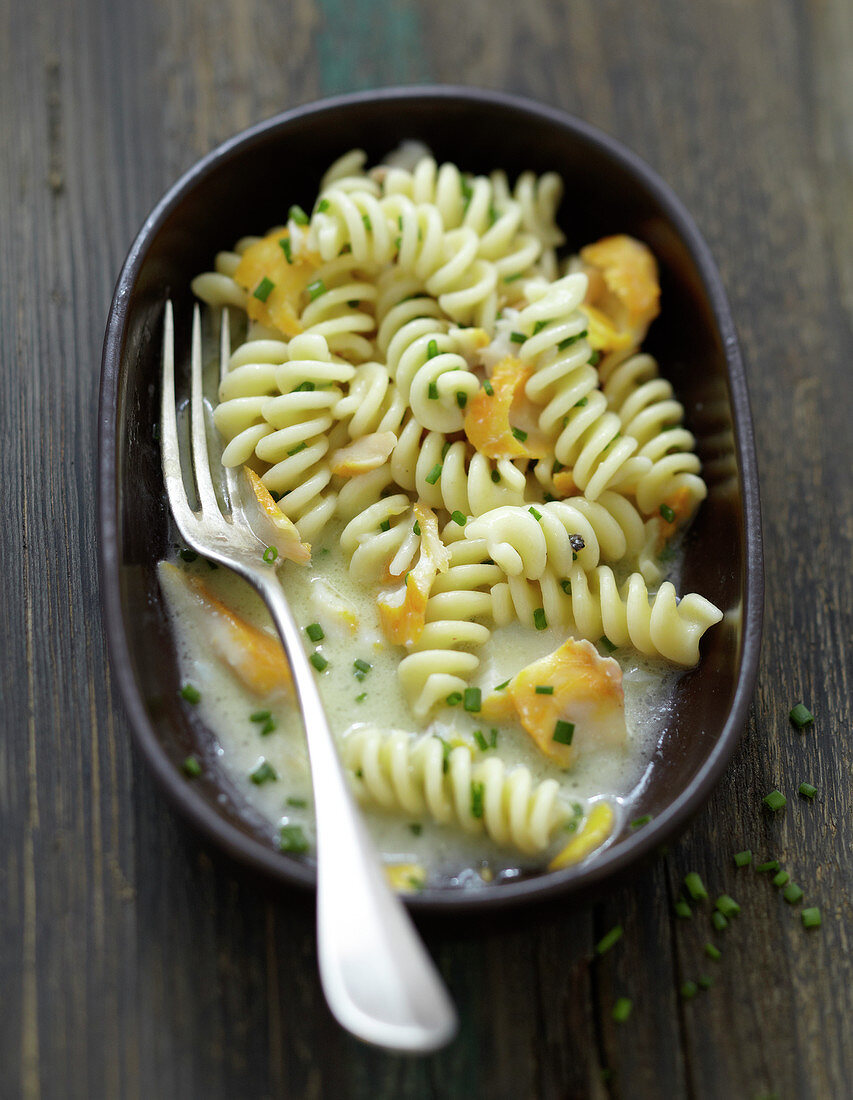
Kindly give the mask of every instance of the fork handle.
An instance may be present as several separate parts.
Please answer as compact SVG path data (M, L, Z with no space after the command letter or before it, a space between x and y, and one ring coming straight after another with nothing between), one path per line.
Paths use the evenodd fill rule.
M303 716L313 783L317 840L317 927L320 976L327 1002L335 1018L354 1035L368 1042L396 1051L426 1053L447 1044L457 1030L457 1016L447 991L404 906L389 887L375 850L349 788L301 636L276 577L271 570L262 590L287 654Z

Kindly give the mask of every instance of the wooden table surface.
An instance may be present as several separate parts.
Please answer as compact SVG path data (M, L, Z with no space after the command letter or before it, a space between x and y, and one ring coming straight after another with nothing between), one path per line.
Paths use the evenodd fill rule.
M846 1097L853 1089L851 636L853 632L853 381L853 7L848 0L548 0L409 3L404 0L152 0L148 3L113 0L0 0L0 441L4 511L0 613L4 726L0 742L0 1096L5 1097L372 1097ZM757 694L743 742L717 792L680 841L638 880L589 907L519 911L498 923L462 920L427 925L424 932L462 1012L461 1034L448 1049L424 1060L397 1058L361 1046L334 1026L318 987L310 900L244 879L173 817L137 757L110 677L99 611L95 517L96 409L100 348L111 291L126 249L155 200L198 156L243 127L292 105L343 90L413 81L469 83L520 92L575 113L628 143L668 180L693 212L721 267L746 351L758 446L767 558L766 626ZM717 964L704 956L708 919L676 920L672 903L690 869L742 904ZM766 876L733 867L732 853L746 848L780 861L823 914L823 928L809 933ZM595 941L618 921L626 934L606 957L591 961ZM813 726L798 734L786 714L801 699L817 715ZM706 973L714 987L687 1002L678 987ZM611 1005L623 994L635 1002L629 1022L613 1023ZM762 795L777 787L789 797L777 816L762 808ZM796 794L802 779L819 788L813 804Z

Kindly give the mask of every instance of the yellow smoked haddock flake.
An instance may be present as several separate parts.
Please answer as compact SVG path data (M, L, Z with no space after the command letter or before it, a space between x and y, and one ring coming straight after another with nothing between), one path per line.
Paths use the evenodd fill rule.
M234 273L234 280L248 292L247 313L251 319L273 328L290 338L303 331L299 321L302 295L312 280L319 265L319 257L309 253L288 262L280 241L288 239L288 229L279 227L245 250ZM254 294L260 287L263 300ZM264 281L272 284L271 289Z
M419 501L412 508L421 532L420 558L416 566L407 574L403 585L381 597L378 603L380 625L387 640L393 644L410 645L419 639L424 629L427 601L436 572L445 572L449 564L449 551L439 538L437 518L431 507Z
M426 871L420 864L406 863L386 865L384 869L388 881L393 890L403 893L412 893L423 889L426 881Z
M612 834L615 815L612 807L607 801L599 801L594 805L580 830L551 861L548 866L548 870L557 870L578 863L600 847Z
M570 767L576 753L578 739L600 746L614 747L624 744L626 733L621 668L615 660L601 656L589 641L569 638L557 650L525 667L510 682L505 691L512 703L518 720L545 757L560 767ZM570 744L564 743L564 731L555 739L559 723L574 726Z
M660 311L660 289L656 259L650 249L643 243L627 235L621 234L603 238L581 249L580 255L589 283L583 308L589 318L589 341L593 348L604 351L617 350L639 345L645 337L649 326Z
M308 564L311 559L311 544L302 541L294 524L281 510L258 475L247 465L243 469L252 494L260 509L260 522L265 540L276 549L281 557L299 564Z
M165 562L161 568L180 581L206 615L206 642L218 659L228 666L249 690L261 696L268 696L278 692L291 693L292 685L290 669L280 641L249 623L215 596L200 578Z
M465 435L478 452L491 459L514 458L543 458L548 450L547 441L536 425L539 413L523 392L533 369L524 365L517 357L507 356L496 364L490 379L491 394L484 388L477 392L467 403L464 425Z
M330 468L333 474L347 478L354 477L384 465L397 444L397 437L392 431L368 434L343 447L337 449L330 457Z

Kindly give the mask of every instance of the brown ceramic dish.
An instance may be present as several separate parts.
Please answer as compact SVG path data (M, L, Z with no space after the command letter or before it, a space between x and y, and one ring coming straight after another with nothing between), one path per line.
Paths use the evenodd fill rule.
M664 308L647 341L687 409L687 423L696 435L710 493L688 535L683 588L701 592L725 611L725 618L703 639L701 665L679 682L675 714L654 759L637 813L652 815L649 825L623 836L589 863L480 890L429 889L409 901L417 910L471 910L589 890L636 864L679 829L706 800L732 755L745 720L756 677L762 616L763 568L756 466L744 369L723 287L707 246L681 203L655 173L622 145L586 124L553 109L501 94L464 88L404 88L361 93L297 108L242 133L204 158L174 186L152 212L134 242L119 278L108 321L103 357L100 415L100 526L103 605L112 661L139 748L171 800L202 832L243 863L285 882L313 885L314 866L274 851L217 778L207 734L179 704L177 663L154 570L172 540L154 431L158 416L160 357L164 301L175 300L179 350L187 347L191 277L209 268L215 252L244 235L280 222L292 201L311 208L321 173L341 152L359 145L376 161L404 139L421 139L438 157L479 173L500 165L512 177L525 169L559 171L567 185L559 219L572 249L605 234L625 231L648 242L661 264ZM190 751L209 761L204 777L188 784L179 766Z

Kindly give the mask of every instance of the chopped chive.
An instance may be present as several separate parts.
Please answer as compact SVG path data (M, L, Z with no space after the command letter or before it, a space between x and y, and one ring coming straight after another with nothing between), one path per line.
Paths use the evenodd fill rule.
M779 870L779 864L777 860L770 860L756 866L756 871L760 873L774 872Z
M449 694L446 698L447 705L452 706L456 706L460 704L463 698L462 693L457 691Z
M537 630L543 630L547 628L547 619L543 608L534 609L533 618L534 625Z
M774 875L771 881L774 886L779 887L785 886L789 882L790 878L789 873L781 869L777 874Z
M286 798L286 805L295 808L306 808L308 804L306 799L290 796Z
M180 694L183 699L188 702L195 705L201 700L201 693L195 686L190 683L185 683L180 690Z
M283 251L288 264L292 264L293 260L291 242L289 238L279 238L279 244Z
M562 589L567 595L571 595L571 581L565 578L560 580L560 585Z
M379 526L381 531L386 532L390 531L391 524L390 523L390 519L387 518L381 522Z
M604 954L612 948L619 940L623 935L623 927L620 925L616 925L598 941L595 947L596 954L600 956Z
M355 697L355 702L359 703L363 702L367 695L365 691Z
M562 463L557 460L555 460L552 466L551 473L553 475L565 469L565 467Z
M452 445L450 441L446 441L442 446L441 457L442 463L447 455Z
M734 854L734 859L735 865L738 867L748 866L752 861L752 854L751 850L745 850Z
M573 737L575 728L575 724L560 719L556 721L552 738L553 741L567 746L572 744Z
M326 292L327 289L323 280L322 279L318 279L307 285L306 290L309 295L310 300L313 301Z
M289 824L281 827L280 831L279 846L280 851L297 854L303 853L307 851L309 846L301 826L293 824Z
M818 907L807 908L802 910L801 915L803 926L807 929L821 927L821 915Z
M801 900L803 896L803 891L796 883L790 883L783 889L783 896L785 901L790 904L795 904Z
M481 710L481 689L475 687L464 689L463 708L466 712L477 713Z
M710 958L717 961L721 958L721 953L717 947L708 941L704 946L704 953Z
M528 512L538 521L541 521L542 517L542 513L538 511L535 507L532 506L528 508Z
M313 392L316 388L314 382L305 380L291 392Z
M528 433L516 427L512 427L511 432L514 438L518 441L522 443L526 441L528 437Z
M583 331L573 336L568 337L561 341L557 346L560 351L565 350L582 339L587 336L587 330L583 330Z
M500 684L496 686L494 690L497 691L505 690L510 683L510 679L507 680Z
M492 385L489 379L484 379L483 384L483 388L488 396L494 396L494 390Z
M535 688L535 693L543 695L554 695L554 689L553 685L537 685Z
M794 706L789 715L790 719L797 727L801 729L814 721L814 717L803 703L799 703Z
M362 220L365 227L369 232L372 231L372 225L371 220L368 214L362 214Z
M520 272L507 276L503 278L504 283L510 283L518 280L523 277L523 272Z
M706 991L713 987L713 980L710 976L702 975L698 980L698 984L701 989Z
M317 652L311 654L309 659L314 668L318 671L322 671L329 665L327 659Z
M288 220L293 220L296 224L305 225L309 224L309 218L306 212L298 205L295 204L290 207L288 218Z
M482 818L484 810L484 799L485 787L483 782L472 782L471 787L471 813L473 818Z
M774 789L762 800L770 809L771 811L776 812L785 807L787 801L784 795L779 791Z
M646 814L630 822L630 829L637 829L649 823L652 819L651 814Z
M626 997L620 997L616 1001L612 1010L612 1019L618 1023L624 1023L630 1017L633 1007L633 1003L631 999Z
M493 483L497 484L501 482L501 475L499 471L495 469L491 471L491 479Z
M727 894L723 894L716 900L716 910L728 919L740 913L740 907L736 901Z
M267 760L262 760L258 767L254 771L250 773L250 778L253 783L259 786L269 781L276 781L278 776L275 770Z
M489 745L492 749L497 747L498 732L497 728L490 728L490 732Z
M465 409L467 402L467 394L462 391L457 391L456 396L457 405L461 409Z
M370 663L360 658L356 658L353 663L354 669L365 674L370 671L372 667Z
M274 718L270 717L260 727L259 732L261 736L266 736L275 731L277 727L277 724Z
M442 470L442 465L438 462L432 469L425 479L428 484L435 485L441 476Z
M324 631L320 624L315 622L316 623L309 624L305 629L308 636L311 641L316 643L322 641L325 637Z
M546 320L540 320L535 323L533 330L533 335L536 335L544 329L548 323Z
M684 884L693 901L707 900L708 894L703 882L698 873L694 872L690 872L685 877Z
M398 252L401 248L402 242L402 236L396 236L394 243L395 247Z
M275 562L278 556L278 552L277 548L273 546L268 546L263 554L263 561L268 564L271 564Z
M352 299L347 302L348 307L353 309L357 308L360 304L360 299Z
M271 292L275 286L274 282L265 276L254 290L253 297L262 302L266 302Z
M798 793L809 799L813 799L817 792L817 788L806 782L802 782L798 788Z
M661 504L659 510L662 517L666 522L671 523L675 520L675 513L673 509L666 504Z
M417 536L421 536L421 528L419 523L420 522L416 520L413 525L413 533Z
M602 635L598 643L605 652L610 653L614 652L618 647L609 640L606 635Z
M190 548L182 548L179 553L180 558L187 563L191 563L197 560L198 554Z
M693 913L687 901L683 898L679 898L675 903L674 908L677 917L684 919L692 919Z
M714 911L711 915L711 919L714 926L717 931L724 931L728 926L728 920L720 911Z
M490 203L489 210L489 226L491 227L496 223L500 216L499 211Z
M698 986L693 980L687 980L680 987L680 993L683 999L688 1000L694 998L698 991Z
M408 827L411 833L415 836L420 836L422 833L423 827L421 823L410 823Z
M460 526L465 526L467 522L466 516L460 510L454 510L451 515L451 520Z
M521 344L525 342L527 338L524 333L516 332L512 332L510 335L510 342Z
M427 360L431 359L439 355L439 351L437 342L435 339L431 339L428 343L427 352Z
M266 722L271 716L271 711L267 709L265 710L258 710L249 715L250 721L258 723Z
M295 455L299 453L307 448L307 443L304 441L302 441L293 448L286 453L290 457Z
M322 198L318 203L316 208L316 212L324 213L330 208L330 204L327 198Z
M591 355L588 361L591 366L597 366L600 361L602 357L601 352L597 350L594 350Z
M189 755L184 760L182 764L182 769L187 776L191 778L197 778L202 772L202 768L200 763L195 755Z
M489 745L481 730L475 730L472 735L474 739L481 751L488 751Z

